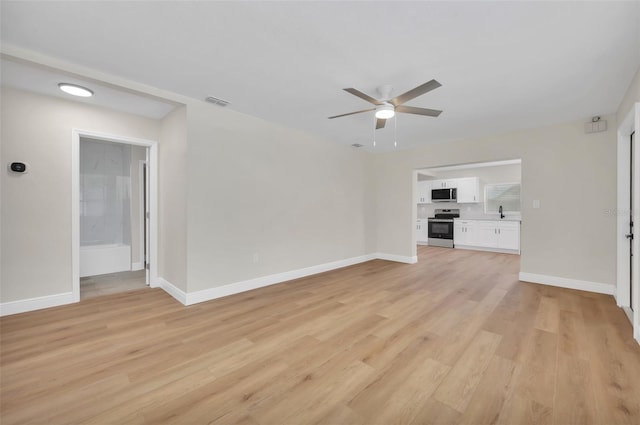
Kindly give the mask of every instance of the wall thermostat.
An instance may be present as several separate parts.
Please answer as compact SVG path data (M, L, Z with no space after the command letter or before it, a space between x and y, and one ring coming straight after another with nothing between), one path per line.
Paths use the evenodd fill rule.
M23 174L28 172L28 164L27 164L23 162L13 162L9 164L10 171L11 171L15 173L19 173Z

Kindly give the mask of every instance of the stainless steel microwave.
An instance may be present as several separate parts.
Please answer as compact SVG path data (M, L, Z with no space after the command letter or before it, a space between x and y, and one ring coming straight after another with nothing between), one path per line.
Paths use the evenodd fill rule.
M432 189L431 194L431 198L432 202L457 202L457 188L449 188L447 189Z

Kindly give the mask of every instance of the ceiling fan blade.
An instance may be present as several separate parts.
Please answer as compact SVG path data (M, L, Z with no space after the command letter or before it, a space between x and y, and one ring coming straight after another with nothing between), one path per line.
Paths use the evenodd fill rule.
M344 88L343 90L348 92L366 101L375 105L380 105L384 103L354 88Z
M426 116L437 117L443 112L441 110L437 110L408 106L400 105L395 108L396 112L413 114Z
M433 79L427 82L392 99L390 101L394 106L398 106L403 104L406 102L426 93L437 88L441 86L439 82Z
M327 118L331 119L347 116L360 113L374 111L375 109L376 108L372 108L368 109L352 112L338 115L329 117Z
M387 119L377 119L376 122L376 129L384 128L386 123Z

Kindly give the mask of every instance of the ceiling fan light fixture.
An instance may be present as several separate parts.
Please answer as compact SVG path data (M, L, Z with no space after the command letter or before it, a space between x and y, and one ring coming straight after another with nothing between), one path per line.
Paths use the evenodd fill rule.
M392 118L395 114L394 106L390 104L384 104L377 107L376 110L375 114L376 118L381 119L387 119Z

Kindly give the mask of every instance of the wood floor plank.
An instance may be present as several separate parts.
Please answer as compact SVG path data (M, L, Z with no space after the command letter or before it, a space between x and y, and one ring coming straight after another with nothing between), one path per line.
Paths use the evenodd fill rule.
M436 400L431 397L422 405L419 412L418 411L410 423L413 425L432 425L455 424L459 424L461 413L454 409Z
M427 357L429 340L417 340L396 356L387 366L377 370L364 389L349 401L348 406L360 415L367 424L373 421L387 421L408 423L418 411L422 403L427 400L451 368ZM378 407L382 405L388 406L386 412L380 412ZM391 418L384 413L395 412ZM404 412L400 418L397 412Z
M558 332L559 342L559 350L563 353L572 356L588 360L589 356L589 351L586 332L584 326L583 320L580 312L569 311L561 310L559 314Z
M597 419L595 400L593 392L593 383L590 376L588 361L560 352L558 355L558 373L556 395L554 402L554 408L553 415L555 424L579 425L587 423L596 423Z
M334 425L338 424L345 425L365 425L364 420L351 409L344 404L340 403L333 407L330 412L319 420L316 424L319 425Z
M496 423L498 425L553 425L553 409L538 403L525 396L516 393L511 397L507 399ZM592 425L600 425L597 422Z
M555 298L544 296L541 299L535 325L536 329L538 329L554 333L558 333L559 307L558 300Z
M290 424L419 425L474 424L619 424L638 425L640 417L640 346L633 340L631 326L611 296L518 282L519 257L514 255L419 246L417 265L376 260L187 307L181 305L160 289L145 289L99 296L70 305L0 318L0 422L4 425L39 423L61 424L231 424L258 425Z
M482 425L487 424L495 424L504 406L505 402L508 398L512 397L516 380L520 371L520 364L498 356L493 356L469 404L460 420L460 423Z
M554 404L557 374L557 335L533 328L531 331L528 342L525 346L525 352L522 357L522 370L518 378L517 386L517 391L526 399L534 401L538 404L553 408Z
M434 396L435 399L461 412L465 411L473 395L501 340L501 336L485 331L481 331L478 335L471 343L467 349L438 388Z

